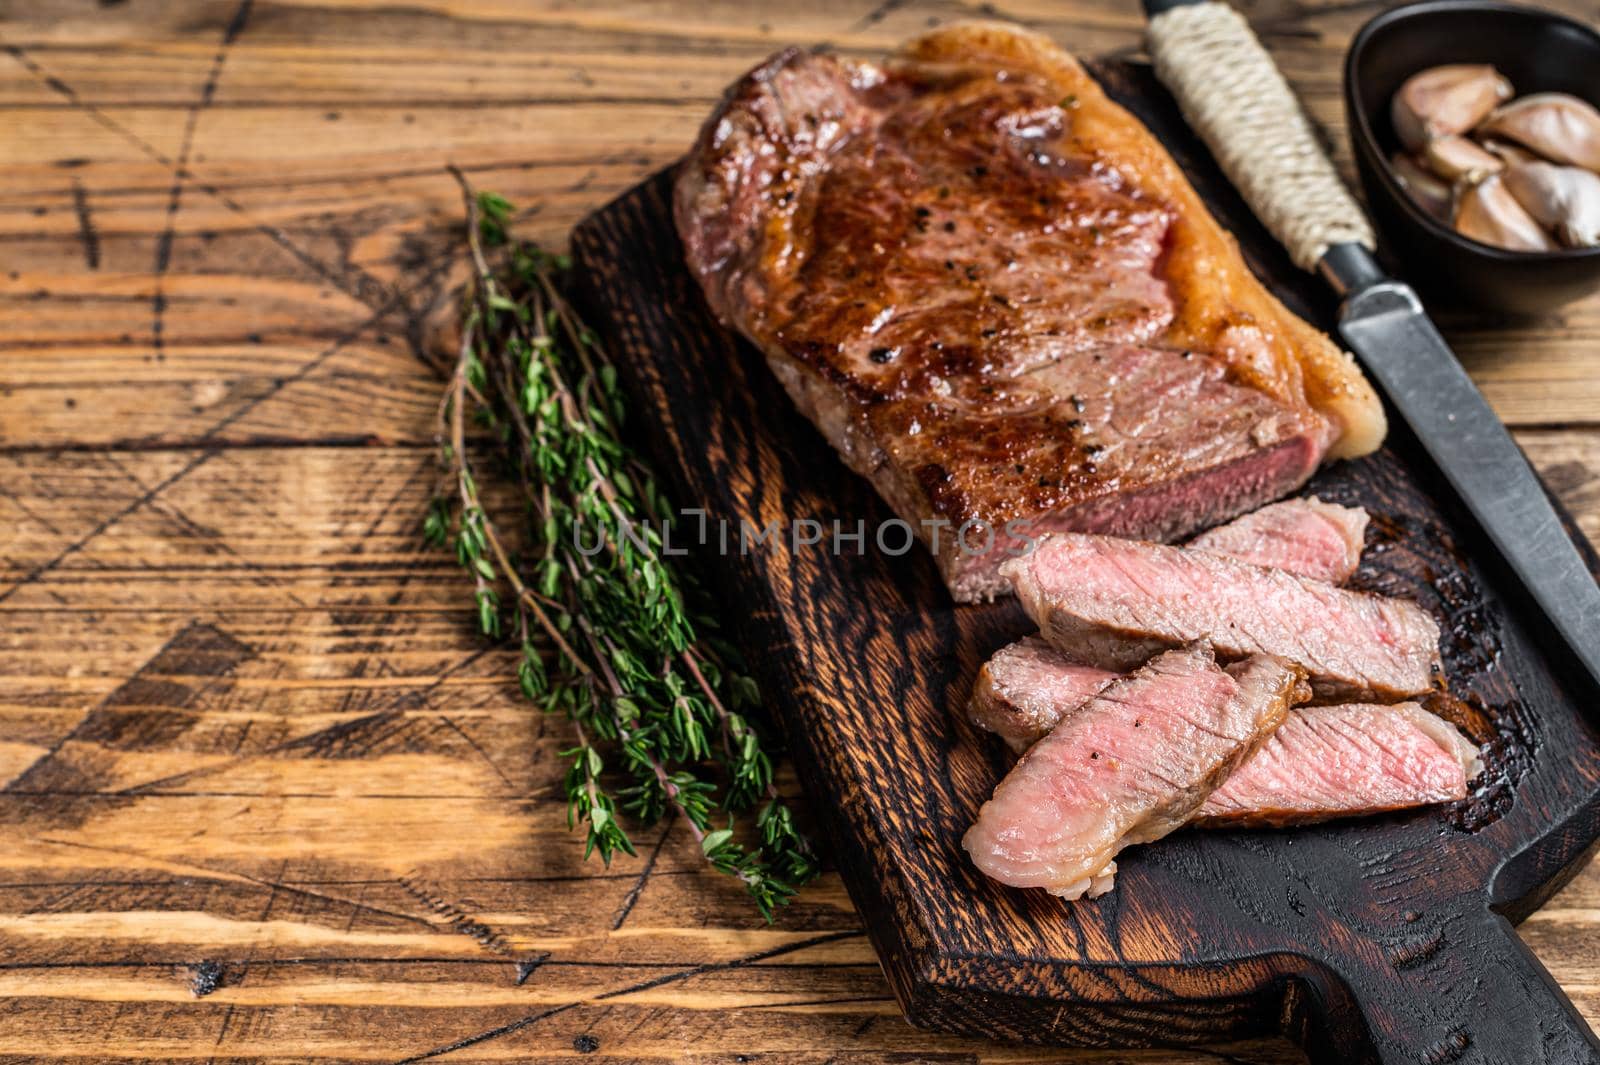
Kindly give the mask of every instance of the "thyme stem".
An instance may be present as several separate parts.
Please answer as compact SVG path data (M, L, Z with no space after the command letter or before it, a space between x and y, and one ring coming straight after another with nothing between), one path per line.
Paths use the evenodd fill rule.
M429 541L452 547L471 577L479 627L497 639L507 621L521 646L517 682L528 699L571 720L577 744L564 752L569 825L584 831L585 854L635 853L618 811L647 826L671 811L683 817L711 866L738 879L767 918L817 872L815 855L774 785L772 761L745 710L758 704L759 692L718 638L709 599L689 573L670 564L662 548L672 512L651 471L620 435L625 409L614 368L563 292L568 262L509 237L510 204L497 196L475 193L463 174L451 168L464 194L468 254L475 270L462 307L461 345L440 406L440 446L449 488L434 501L424 526ZM494 434L526 519L525 537L511 538L486 509L468 446L472 424ZM739 818L754 810L753 830Z

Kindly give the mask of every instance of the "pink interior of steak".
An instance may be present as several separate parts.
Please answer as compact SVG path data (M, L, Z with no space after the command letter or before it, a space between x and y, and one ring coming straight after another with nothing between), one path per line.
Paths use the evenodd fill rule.
M1232 773L1195 814L1196 822L1215 826L1303 823L1456 800L1465 797L1467 781L1482 768L1476 748L1453 726L1412 702L1395 705L1351 704L1293 709L1263 746ZM1117 674L1071 663L1038 637L1029 637L1000 650L984 667L971 705L974 721L1002 736L1016 751L1026 750L1117 678Z
M1327 503L1313 497L1285 501L1262 508L1198 536L1186 546L1225 555L1257 565L1279 569L1335 584L1345 583L1358 567L1369 517L1363 509Z
M1278 654L1305 667L1323 699L1373 695L1399 699L1429 691L1439 659L1437 624L1414 603L1359 593L1207 552L1096 536L1065 534L1050 537L1031 553L1006 565L1005 570L1045 638L1073 659L1120 670L1137 665L1152 649L1206 638L1229 658L1259 653Z
M1160 654L1138 671L1113 682L1028 751L997 788L962 841L975 863L988 875L1013 886L1045 888L1072 898L1092 888L1122 846L1157 839L1183 824L1216 785L1281 721L1300 674L1289 665L1259 657L1229 671L1218 669L1208 649L1192 648Z
M973 722L1000 735L1015 751L1025 750L1054 727L1067 712L1078 709L1119 675L1111 671L1071 663L1039 637L1028 637L999 650L981 670L969 709Z
M1015 752L1023 751L1117 676L1115 672L1074 662L1039 636L1028 636L997 651L980 671L969 706L969 717L976 724L1001 736ZM1364 510L1326 503L1314 497L1284 501L1249 513L1197 537L1190 547L1206 544L1212 552L1306 576L1343 581L1358 566L1367 516Z
M1196 814L1197 822L1217 824L1289 824L1458 800L1466 796L1468 780L1482 769L1476 749L1451 725L1412 702L1390 706L1359 704L1301 708L1291 713L1276 733L1211 796Z
M680 181L677 212L688 255L714 308L763 348L795 398L857 471L867 474L906 521L978 522L995 536L945 537L937 554L957 598L978 598L1006 587L994 572L1018 538L1003 533L1008 522L1163 539L1183 536L1290 491L1309 476L1329 445L1333 428L1321 417L1229 379L1221 360L1161 345L1175 307L1161 264L1173 212L1127 184L1115 168L1073 152L1072 106L1031 75L908 66L888 72L815 54L791 53L769 62L735 87Z

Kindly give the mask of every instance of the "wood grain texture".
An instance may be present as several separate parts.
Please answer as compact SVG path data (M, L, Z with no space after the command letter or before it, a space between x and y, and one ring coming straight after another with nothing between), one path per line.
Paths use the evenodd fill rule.
M875 55L933 22L984 12L961 0L560 4L509 0L0 2L0 507L0 1061L395 1062L454 1047L439 1060L906 1062L1278 1063L1300 1058L1277 1038L1201 1051L1058 1051L920 1033L904 1023L840 880L831 873L768 929L724 880L706 874L686 832L646 833L638 860L584 864L562 824L554 761L568 738L520 704L507 683L508 657L475 641L452 566L419 550L416 523L435 474L428 450L436 377L426 334L429 310L449 282L458 199L442 163L449 158L528 208L519 231L558 244L577 219L677 156L724 83L783 43L829 41L850 54ZM1600 301L1533 323L1452 316L1446 326L1504 417L1591 537L1600 534ZM1344 158L1336 68L1346 38L1377 4L1264 0L1246 6ZM1600 874L1589 870L1521 925L1519 932L1591 1020L1600 1014ZM1003 0L997 6L1084 54L1138 50L1140 17L1126 0ZM1562 9L1595 21L1594 0L1563 0Z

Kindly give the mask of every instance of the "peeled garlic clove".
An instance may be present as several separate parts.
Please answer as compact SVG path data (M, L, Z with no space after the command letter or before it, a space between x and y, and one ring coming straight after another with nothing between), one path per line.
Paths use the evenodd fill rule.
M1506 189L1501 176L1493 175L1461 191L1455 210L1454 226L1459 233L1482 243L1512 251L1552 251L1556 246L1539 224Z
M1532 150L1550 161L1600 171L1600 111L1585 101L1571 95L1559 93L1538 93L1519 98L1495 110L1478 130L1483 134L1510 139Z
M1417 204L1427 213L1439 221L1449 224L1451 220L1452 187L1418 162L1415 158L1404 153L1396 153L1391 160L1391 166L1399 182Z
M1503 178L1506 189L1539 224L1554 232L1562 244L1571 247L1600 247L1600 175L1585 169L1537 161L1509 167Z
M1432 171L1449 182L1464 180L1475 183L1485 176L1500 172L1505 166L1505 162L1465 137L1453 136L1439 138L1429 142L1423 152L1423 159Z
M1434 138L1463 134L1472 129L1499 104L1513 96L1511 84L1490 65L1457 64L1429 68L1410 77L1396 93L1391 103L1391 116L1397 137L1410 151L1419 151Z

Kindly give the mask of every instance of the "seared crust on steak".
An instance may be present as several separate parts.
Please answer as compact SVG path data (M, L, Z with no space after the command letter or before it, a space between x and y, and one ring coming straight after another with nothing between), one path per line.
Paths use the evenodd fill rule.
M714 312L757 344L795 402L838 450L933 547L946 580L959 600L1003 591L999 562L1047 531L1070 529L1154 539L1176 539L1278 497L1302 483L1325 455L1370 451L1383 434L1381 407L1351 362L1264 291L1158 143L1067 56L1041 37L997 24L963 24L914 40L884 67L791 49L774 56L732 87L680 171L674 207L687 258Z
M1109 99L1075 59L1046 37L1002 22L957 22L907 42L899 54L906 62L953 63L1026 71L1046 80L1073 100L1071 141L1123 176L1128 183L1169 204L1175 213L1167 254L1166 276L1175 298L1176 316L1164 340L1173 347L1209 352L1225 361L1236 378L1291 404L1306 403L1335 420L1339 434L1326 456L1331 459L1356 457L1375 451L1388 429L1381 402L1353 360L1321 332L1290 311L1259 282L1244 261L1234 238L1217 222L1164 147L1135 117Z

